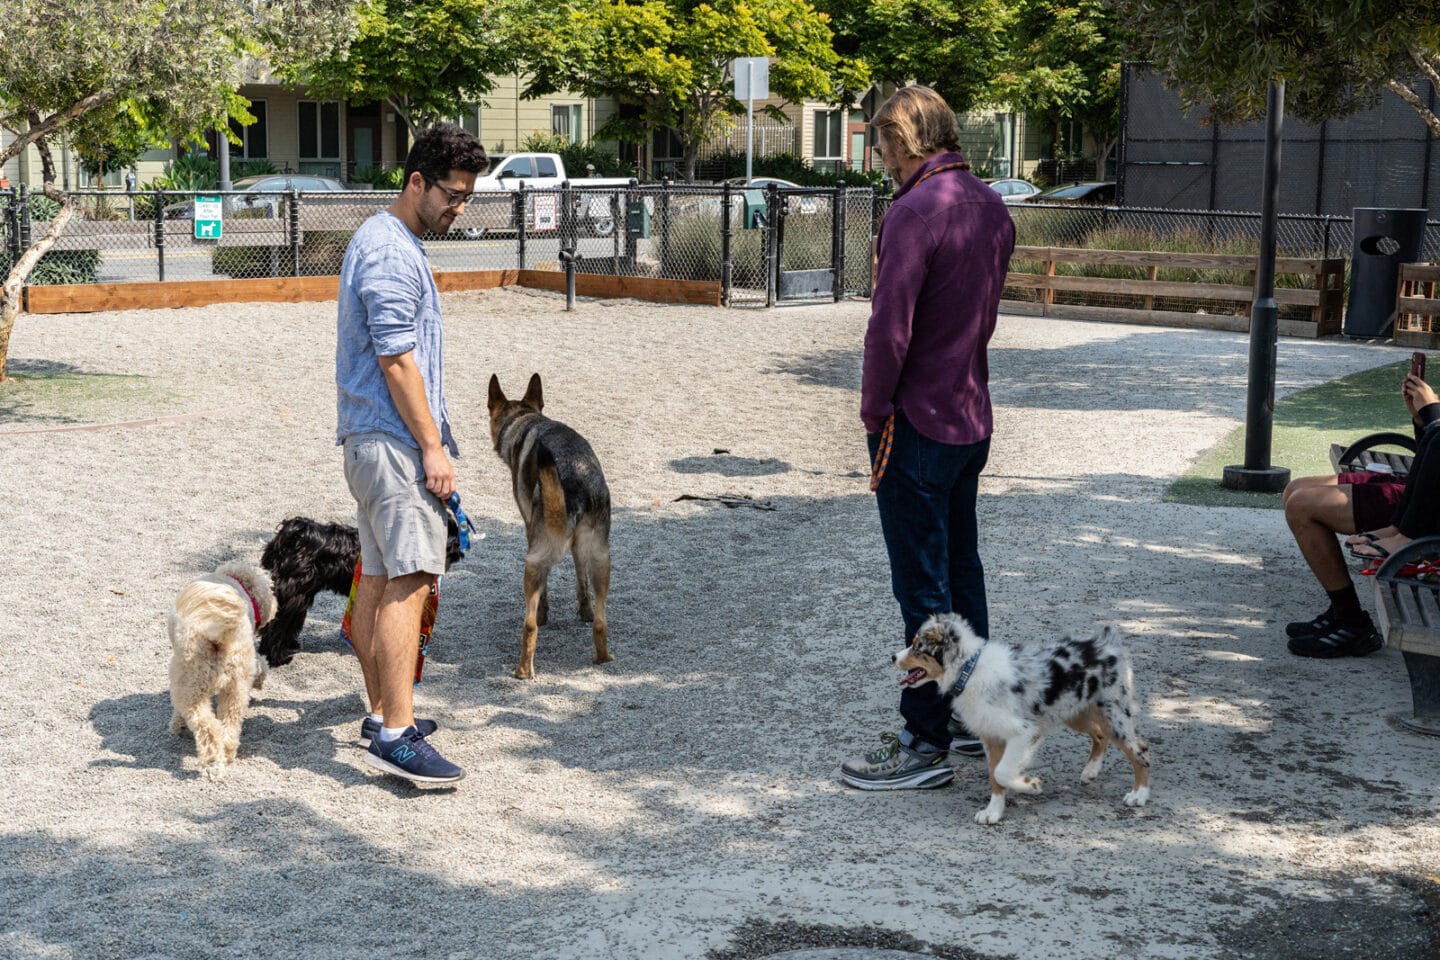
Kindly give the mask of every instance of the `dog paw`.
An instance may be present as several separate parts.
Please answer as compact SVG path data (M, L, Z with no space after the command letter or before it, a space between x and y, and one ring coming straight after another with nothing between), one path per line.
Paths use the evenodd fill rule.
M594 614L592 609L588 607L579 607L578 616L581 622L588 623L592 623L594 619Z
M1094 763L1088 763L1082 771L1079 778L1080 782L1088 784L1094 781L1099 775L1102 769L1102 765L1099 761Z
M1133 807L1145 806L1149 798L1150 791L1148 786L1140 787L1128 793L1124 797L1124 802L1126 806Z
M985 825L994 825L999 823L1003 816L1003 808L997 811L991 807L987 807L980 810L975 816L975 820L978 824Z
M177 715L171 718L169 726L169 730L173 735L183 737L188 733L188 729L182 718Z
M1016 792L1030 794L1038 794L1042 792L1042 785L1041 781L1038 777L1030 776L1021 776L1013 779L1005 788Z
M607 653L602 655L596 655L593 660L593 663L598 664L613 662L614 657Z
M202 773L205 778L211 782L218 782L224 779L227 769L226 764L216 763L203 768Z
M517 667L512 675L515 679L524 680L529 680L534 679L534 673L533 668Z

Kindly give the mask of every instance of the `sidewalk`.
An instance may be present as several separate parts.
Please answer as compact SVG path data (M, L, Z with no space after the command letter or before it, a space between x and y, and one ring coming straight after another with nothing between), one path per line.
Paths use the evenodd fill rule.
M1086 743L1064 730L1045 740L1032 769L1045 794L1014 800L998 828L972 822L987 793L982 761L959 758L954 786L916 794L864 794L840 785L836 765L896 722L897 685L888 656L900 639L856 410L865 303L746 312L587 301L566 315L561 297L509 291L445 296L449 406L458 421L460 491L484 537L448 577L418 706L442 724L435 743L469 773L458 789L423 791L370 774L353 739L361 708L359 671L335 637L343 601L318 599L295 663L274 672L247 717L237 766L220 785L197 779L193 746L167 733L165 609L184 580L232 555L253 559L284 516L346 520L352 510L333 443L333 304L256 305L20 319L13 336L11 373L32 379L25 393L0 392L0 520L11 554L0 588L0 700L10 708L12 734L0 739L0 883L19 894L0 904L0 957L293 957L748 958L807 948L862 946L970 958L1425 958L1439 948L1440 743L1394 729L1410 698L1398 653L1330 663L1286 654L1282 626L1323 602L1276 512L1160 503L1168 483L1244 417L1247 341L1240 335L1005 317L991 351L997 434L981 490L982 541L995 637L1019 641L1117 624L1129 637L1154 769L1151 805L1125 809L1126 765L1113 754L1096 784L1078 784ZM484 419L488 375L517 390L534 369L545 377L546 412L586 434L605 468L615 503L610 665L592 666L567 563L551 577L552 622L540 632L535 683L510 679L520 637L523 533ZM1284 339L1278 352L1280 394L1407 355L1387 346ZM175 417L156 426L20 434L6 431L145 419ZM769 501L773 512L677 498L728 493Z

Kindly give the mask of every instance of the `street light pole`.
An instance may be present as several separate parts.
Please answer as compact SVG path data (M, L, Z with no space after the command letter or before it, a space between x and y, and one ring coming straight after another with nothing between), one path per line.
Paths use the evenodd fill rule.
M1271 81L1268 92L1260 247L1256 278L1256 298L1252 304L1251 318L1244 465L1225 466L1221 484L1228 489L1278 493L1289 483L1290 469L1270 464L1272 440L1279 310L1274 295L1277 213L1284 101L1284 81Z

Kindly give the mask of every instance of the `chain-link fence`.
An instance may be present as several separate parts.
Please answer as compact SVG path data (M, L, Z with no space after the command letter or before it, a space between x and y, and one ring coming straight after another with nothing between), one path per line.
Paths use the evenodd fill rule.
M582 182L560 187L479 194L444 235L424 237L427 256L437 272L517 269L563 271L570 262L579 273L719 283L728 306L766 306L789 300L820 300L870 293L872 238L891 199L868 188L747 189L733 185L647 184L588 186ZM338 275L349 238L365 220L394 201L395 191L292 192L270 193L76 191L72 195L81 211L28 280L33 284ZM1260 216L1254 213L1019 203L1009 206L1021 247L1061 247L1088 250L1255 257L1259 250ZM1281 257L1349 260L1354 231L1349 217L1280 215L1277 250ZM1250 271L1226 262L1223 266L1147 267L1127 263L1054 263L1060 276L1248 285ZM8 267L48 226L58 206L40 195L10 188L0 193L0 266ZM1141 296L1090 289L1046 292L1047 302L1129 307L1153 301ZM1242 306L1169 299L1161 307L1231 313ZM1422 259L1440 262L1440 221L1428 225ZM1041 273L1045 262L1021 255L1011 265L1012 274ZM1281 271L1279 287L1315 285L1314 275ZM1007 299L1034 300L1041 292L1030 286L1009 287ZM196 196L210 198L197 229Z

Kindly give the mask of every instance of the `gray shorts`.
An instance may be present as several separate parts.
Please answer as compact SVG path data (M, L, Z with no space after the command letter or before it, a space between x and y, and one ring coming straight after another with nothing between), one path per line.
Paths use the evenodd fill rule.
M446 550L446 510L440 500L426 489L420 451L384 433L373 432L346 437L343 445L346 480L356 504L363 575L383 575L392 579L418 572L443 575Z

